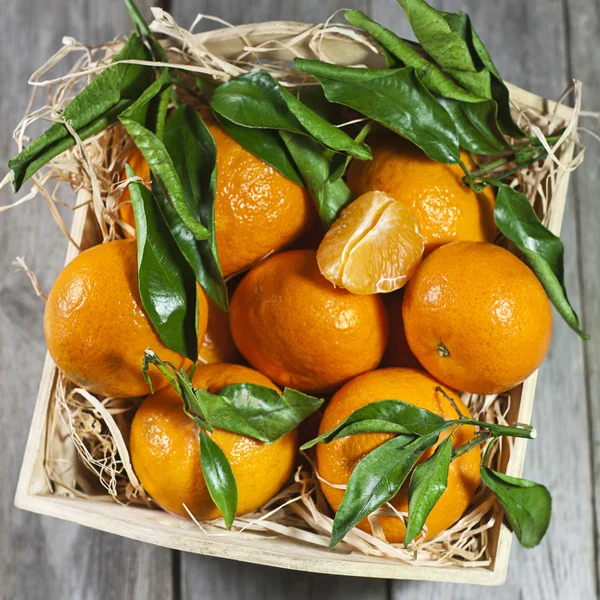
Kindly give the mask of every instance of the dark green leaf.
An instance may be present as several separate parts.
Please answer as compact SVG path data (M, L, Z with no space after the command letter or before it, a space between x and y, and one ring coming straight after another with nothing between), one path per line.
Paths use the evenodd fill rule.
M560 239L542 225L525 195L505 185L501 185L499 189L494 210L495 221L500 231L522 251L542 284L552 302L569 326L573 329L584 339L589 339L588 335L581 329L578 317L568 301L564 280L564 247Z
M172 82L167 69L162 69L157 79L142 92L128 108L121 113L121 118L134 121L154 132L156 131L157 119L157 112L156 108L160 101L157 101L165 91L172 87ZM154 112L152 120L148 118L149 112ZM157 106L152 106L154 102Z
M409 500L408 519L404 543L406 547L420 533L430 512L446 490L448 478L448 473L452 455L452 438L450 435L437 447L433 455L415 468L410 479L409 492Z
M321 145L306 136L290 133L286 131L280 131L280 135L305 183L314 201L322 223L328 228L337 217L339 213L352 199L352 195L346 184L341 178L336 181L330 181L332 165L330 156Z
M162 141L154 134L134 120L121 117L120 120L127 132L131 137L143 156L157 180L163 188L171 203L185 225L191 232L197 240L205 240L209 238L210 232L198 219L193 213L187 203L181 183L170 156Z
M124 64L119 64L108 68L100 73L95 79L72 100L61 115L61 119L69 122L81 140L85 140L116 120L121 111L129 105L150 83L153 75L152 70L145 66ZM16 193L25 181L50 160L74 145L75 141L68 131L67 127L60 123L55 123L40 137L28 146L18 155L10 160L8 164L13 176L13 188ZM149 55L139 36L133 32L121 51L112 62L131 59L149 60Z
M381 432L411 434L421 436L439 432L451 424L435 413L406 402L395 400L382 400L367 404L354 412L337 426L303 445L301 449L305 450L319 443L327 443L345 436L360 433L374 433Z
M224 387L218 394L212 394L205 390L197 390L196 395L203 412L211 426L254 438L267 443L272 443L294 429L306 418L317 410L322 405L323 400L286 388L281 395L276 390L255 384L243 383Z
M166 51L159 43L151 32L150 29L133 0L124 0L124 3L127 9L131 19L139 34L143 36L150 47L156 60L163 62L168 62L168 55Z
M488 99L492 99L491 84L491 76L487 69L478 69L474 61L468 43L456 32L449 25L444 14L434 9L423 0L397 0L405 12L415 35L422 47L440 66L447 74L451 76L465 89L481 97Z
M526 548L532 548L540 543L550 523L552 506L552 501L550 493L546 487L531 481L512 477L492 470L484 466L481 469L481 476L483 481L496 496L503 508L505 516L522 546Z
M294 66L301 71L311 74L318 78L322 85L326 96L330 101L345 105L374 120L411 141L421 148L431 159L445 163L456 163L460 160L459 141L454 124L450 116L425 87L412 67L380 70L345 67L304 59L295 59Z
M203 475L211 497L222 514L227 528L230 529L237 511L238 499L237 485L229 462L224 453L202 428L200 431L200 458Z
M499 74L486 48L473 27L470 23L469 17L465 15L468 22L468 29L472 46L484 67L491 73L491 85L492 97L498 105L498 122L501 130L504 134L512 137L518 139L525 137L523 131L517 126L512 117L510 103L510 96L509 91ZM455 21L452 15L446 15L446 20L452 28Z
M138 251L138 283L140 295L145 311L163 343L169 348L193 360L197 358L198 342L196 328L197 305L195 280L193 275L170 233L156 202L151 193L142 183L131 182L129 188L136 224L136 236ZM128 164L126 170L128 178L135 176L133 170Z
M457 130L461 147L478 155L492 155L510 150L511 146L506 140L499 128L497 118L498 107L495 101L489 100L475 104L471 103L466 103L444 98L437 99L451 116Z
M299 185L304 185L288 153L279 136L274 131L243 127L232 122L221 116L217 116L219 122L227 133L232 137L244 148L277 170L286 177Z
M427 449L437 442L438 432L421 437L402 435L385 442L359 461L351 475L341 504L335 516L329 548L334 547L359 522L395 496L419 458Z
M485 99L463 88L446 75L431 61L407 42L388 29L370 19L362 11L352 10L346 12L344 16L349 23L366 31L385 49L400 60L403 65L414 67L423 85L433 93L446 98L451 98L460 102L473 103L480 102Z
M306 135L311 137L332 150L346 152L355 157L362 159L371 159L371 153L367 147L357 143L340 129L330 123L305 105L292 94L276 82L268 73L259 71L242 75L232 79L218 88L210 98L211 108L218 114L239 125L250 128L273 129Z
M182 105L171 116L166 123L163 135L164 143L182 186L186 203L191 214L207 229L209 236L207 240L196 240L173 209L169 208L168 201L159 195L158 199L177 243L193 269L198 281L209 296L222 310L227 311L228 305L227 290L219 264L216 242L214 219L214 208L216 193L217 172L216 167L216 147L213 139L199 113L189 105Z

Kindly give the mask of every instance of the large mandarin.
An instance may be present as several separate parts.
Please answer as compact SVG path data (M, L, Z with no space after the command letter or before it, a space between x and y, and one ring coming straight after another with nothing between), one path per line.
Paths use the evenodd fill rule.
M131 426L130 439L131 458L135 472L144 488L158 505L169 512L186 517L191 515L200 520L219 518L221 514L211 498L204 479L200 462L198 426L185 414L181 399L170 385L145 399L136 413ZM297 445L297 429L290 432L271 444L216 428L213 434L208 434L224 453L229 461L236 481L238 493L238 515L250 513L260 508L278 492L290 476L295 465ZM277 389L271 381L261 374L244 366L228 364L199 365L193 376L194 387L216 393L225 386L240 383L251 383Z
M542 286L532 271L511 252L489 243L457 242L437 249L423 261L406 288L403 304L403 314L406 337L411 350L423 366L436 378L455 389L480 394L496 394L510 389L528 377L542 362L550 346L552 327L552 313L550 303Z
M223 275L228 276L246 269L263 257L285 247L309 229L316 213L313 203L306 189L288 179L275 169L245 149L225 131L213 118L205 116L205 122L213 137L217 148L217 186L215 202L215 226L219 258ZM136 148L129 161L137 175L150 178L147 164ZM130 225L135 226L130 203L124 203L120 210L121 219ZM121 198L130 199L127 190Z
M335 427L356 410L375 401L392 399L401 400L436 413L448 420L457 418L457 414L448 399L435 388L441 384L421 370L396 368L387 368L370 372L355 378L342 387L332 398L326 408L319 430L319 435ZM336 512L342 501L345 490L335 486L345 486L358 462L377 447L392 438L392 434L370 433L347 436L326 444L318 444L316 450L316 467L321 479L320 485L329 504ZM452 461L449 469L447 489L436 504L426 520L427 539L433 538L456 522L468 507L478 486L481 458L478 446ZM402 520L394 515L382 515L378 518L388 543L403 543L406 528ZM475 435L475 427L463 426L451 437L454 449L472 440ZM408 479L398 493L390 502L398 511L406 513L408 509ZM445 393L451 397L464 415L470 416L469 411L454 391L444 388ZM371 533L371 527L367 518L357 524L360 529ZM446 432L440 435L440 443L451 433ZM425 452L423 460L432 454L433 450Z
M382 300L378 295L359 296L335 287L320 274L314 250L298 250L277 254L258 264L243 279L233 295L230 310L231 331L236 345L249 362L280 385L314 393L321 393L333 390L358 374L375 368L381 360L388 337L388 319Z
M138 289L137 270L137 253L135 241L119 240L95 246L81 253L66 266L57 278L48 298L44 318L44 326L48 350L58 368L72 381L94 393L106 396L130 397L146 395L150 387L145 383L141 367L145 349L150 348L163 358L179 367L190 366L191 362L163 345L144 312ZM198 336L201 341L207 326L208 306L205 294L198 288L199 307ZM168 382L153 366L149 372L155 388L160 388Z
M489 186L482 194L477 194L461 182L464 175L460 165L446 165L430 159L415 145L399 136L384 132L369 139L374 158L370 161L353 160L348 171L347 182L355 196L377 190L384 192L408 205L417 216L426 245L426 253L443 244L457 240L480 241L493 241L496 231L493 213L495 198ZM467 154L462 151L461 158L464 164L471 166L471 162Z

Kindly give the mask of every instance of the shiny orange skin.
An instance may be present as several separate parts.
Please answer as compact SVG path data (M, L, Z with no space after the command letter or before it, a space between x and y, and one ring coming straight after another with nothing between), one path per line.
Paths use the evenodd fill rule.
M130 450L133 467L142 485L156 503L169 512L190 518L184 504L197 519L206 520L218 518L221 514L211 498L204 479L200 462L198 427L184 412L182 401L170 386L144 399L133 420L130 435ZM223 451L231 464L238 490L238 515L246 514L260 508L278 492L292 473L296 460L297 430L293 430L272 444L267 444L251 438L216 428L213 434L208 434ZM239 383L252 383L278 389L269 379L254 370L239 365L225 364L199 365L193 377L193 385L215 394L224 386Z
M213 137L217 148L217 189L215 201L215 225L219 260L224 277L248 268L264 256L282 249L308 230L316 215L314 205L306 189L286 178L278 171L242 147L212 118L208 117L205 122ZM121 218L134 227L133 212L129 203L121 208ZM149 171L145 162L139 173L133 163L138 161L132 157L131 163L136 173L142 176Z
M550 345L552 329L552 313L550 303L542 286L532 271L514 255L501 247L486 243L458 242L437 249L423 261L406 288L403 306L403 315L407 340L412 351L424 367L436 378L455 389L480 394L496 394L511 389L530 375L542 362Z
M94 393L104 396L133 397L148 394L149 387L144 380L141 367L145 349L150 348L166 361L171 361L178 367L191 365L190 361L165 347L154 330L143 309L138 289L137 274L137 253L135 241L119 240L98 245L84 251L71 261L58 276L48 298L44 318L44 326L48 350L56 365L70 380ZM205 294L199 289L199 318L198 327L199 339L203 339L208 317L208 306ZM156 389L166 385L166 379L152 366L149 372Z
M463 171L459 165L447 165L431 160L415 145L397 135L382 132L368 141L374 155L371 161L352 160L348 170L347 182L355 197L378 189L407 204L417 215L421 233L426 241L425 253L443 244L458 240L479 241L494 241L496 228L493 216L495 197L489 186L479 196L462 183ZM461 158L464 164L471 165L468 155L461 151Z
M343 386L333 397L327 407L320 426L319 435L336 426L356 410L372 402L390 399L402 400L436 413L448 420L457 418L457 414L449 401L434 388L441 384L421 370L396 368L389 368L374 371L360 375ZM365 456L386 441L392 438L393 434L371 433L347 436L326 444L321 443L316 446L316 467L320 476L328 483L321 481L321 487L328 502L335 511L340 507L345 491L327 484L346 485L357 463ZM427 539L432 539L457 521L467 508L479 484L481 456L478 446L451 462L449 472L447 489L426 519ZM391 543L404 542L405 527L399 517L382 515L378 517L387 541ZM406 513L408 509L408 490L409 476L398 493L390 502L398 511ZM454 449L469 442L475 435L475 427L463 426L453 435L452 442ZM456 393L444 387L446 393L453 398L463 414L470 416L469 412ZM371 533L371 526L366 518L357 525L363 530ZM449 431L441 434L439 442L448 437ZM422 460L430 456L433 450L428 450Z
M240 356L232 338L229 325L229 317L227 313L223 311L209 298L208 303L209 308L206 332L202 341L198 358L199 362L206 364L219 363L236 363Z
M276 254L258 264L243 279L233 295L230 310L230 322L233 338L239 350L252 365L280 385L312 393L322 393L333 390L358 374L375 368L381 360L388 337L388 322L385 308L379 296L357 296L334 286L320 274L314 250L299 250Z
M383 295L383 299L389 316L389 338L381 365L384 367L400 367L422 369L421 365L410 349L407 343L402 315L402 305L404 290L400 290L392 293Z

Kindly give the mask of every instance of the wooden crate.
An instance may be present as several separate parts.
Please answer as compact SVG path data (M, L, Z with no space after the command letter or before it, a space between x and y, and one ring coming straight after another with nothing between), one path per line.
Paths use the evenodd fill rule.
M45 362L15 498L16 507L138 540L178 550L291 569L321 573L393 579L424 580L501 586L506 576L513 533L499 519L490 533L492 564L488 567L465 568L444 566L425 567L403 564L396 560L327 551L323 548L288 538L274 538L251 532L218 537L205 534L192 522L161 511L138 507L129 507L106 501L64 497L53 494L44 467L49 434L48 427L54 406L53 396L57 378L57 369L48 355ZM198 36L210 50L227 57L239 54L245 43L239 35L257 45L270 40L278 40L284 44L311 27L303 23L269 22L215 31ZM376 66L378 60L371 52L347 38L324 40L322 49L329 59L341 64L366 64ZM537 376L537 372L511 392L511 406L508 422L530 423ZM71 234L74 240L84 248L99 243L94 217L88 208L75 211ZM511 97L516 101L546 114L556 110L558 117L568 120L573 110L510 85ZM563 172L549 202L549 229L560 234L570 173ZM527 440L517 439L505 464L507 474L518 477L522 474ZM567 162L573 154L573 143L563 145L561 159ZM78 250L72 245L68 246L66 264L76 256ZM275 57L290 60L291 53L283 47Z

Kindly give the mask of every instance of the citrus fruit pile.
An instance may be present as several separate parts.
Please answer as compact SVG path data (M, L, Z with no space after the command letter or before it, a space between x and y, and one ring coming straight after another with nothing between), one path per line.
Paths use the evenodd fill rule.
M124 165L112 174L125 185L116 210L100 216L120 228L121 238L82 251L59 275L47 301L44 323L48 349L56 365L72 383L100 396L140 398L128 437L131 460L139 481L158 506L177 515L203 520L222 518L225 525L268 504L301 466L298 452L316 447L309 462L333 513L330 548L356 526L398 544L434 538L461 519L482 482L495 495L523 546L538 544L550 519L550 495L544 486L495 472L489 465L490 451L502 436L535 438L532 426L480 422L459 394L498 395L512 389L539 368L549 348L553 321L549 296L567 322L583 336L564 291L561 242L540 223L527 197L510 186L507 177L547 155L544 144L526 135L511 118L508 92L472 26L457 26L466 16L438 12L421 0L401 1L421 45L419 51L358 11L346 12L347 21L369 33L387 51L388 69L343 67L305 58L294 60L295 77L302 71L312 84L291 89L266 70L250 70L228 80L185 83L131 1L127 3L136 27L111 68L105 70L62 112L84 140L118 118L124 148L133 147ZM60 121L9 163L15 189L72 141ZM509 240L530 264L498 244ZM456 51L455 64L442 50L450 44Z

